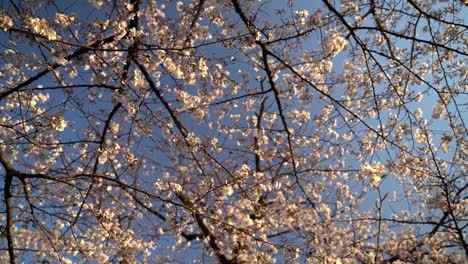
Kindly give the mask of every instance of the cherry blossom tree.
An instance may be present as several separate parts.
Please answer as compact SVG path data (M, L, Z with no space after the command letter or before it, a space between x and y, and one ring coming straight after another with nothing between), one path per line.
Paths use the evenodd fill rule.
M2 263L340 263L463 263L468 258L467 225L467 131L466 127L467 79L466 0L324 0L320 1L198 0L191 1L151 0L29 1L11 0L0 3L0 188L3 195L0 207L0 258Z

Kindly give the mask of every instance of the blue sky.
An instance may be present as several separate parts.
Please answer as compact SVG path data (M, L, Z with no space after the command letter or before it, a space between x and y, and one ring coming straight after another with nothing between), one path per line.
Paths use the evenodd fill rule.
M86 89L73 89L73 92L66 93L61 90L44 89L50 96L50 101L58 107L51 112L59 112L66 108L64 118L69 121L69 126L65 132L61 132L57 134L62 143L81 139L84 126L89 121L84 117L88 114L95 114L100 108L108 110L101 116L90 117L90 119L99 119L100 124L95 126L96 131L101 130L109 112L116 103L113 97L114 91L103 89L96 90L94 103L90 98L93 92ZM169 144L161 139L165 133L157 125L145 136L128 141L129 147L147 158L147 166L166 167L168 171L178 171L175 161L180 157L174 157L171 152L179 147L180 141ZM207 62L211 66L224 56L227 62L232 58L236 61L223 67L231 73L230 77L237 81L241 79L240 69L250 74L238 95L250 90L259 91L260 83L257 78L265 78L265 73L254 69L246 57L241 54L217 45L209 45L200 49L198 55L209 57L213 55L215 59ZM78 21L102 20L104 16L101 11L97 11L86 1L82 0L77 2L58 1L58 6L39 10L37 14L42 17L54 17L57 9L65 13L75 13ZM319 1L294 1L294 7L291 11L287 6L281 6L282 2L266 1L259 1L255 4L264 8L258 15L259 20L265 19L272 23L279 23L280 19L275 14L275 9L282 7L286 10L286 18L292 12L304 9L313 9L319 6ZM181 114L180 119L186 128L203 138L209 138L218 135L216 129L208 127L208 123L216 121L216 111L207 110L213 115L203 123L199 123L189 114ZM203 254L201 243L196 243L185 252L171 252L170 248L174 242L171 236L160 237L160 249L154 254L171 256L176 255L183 260ZM399 202L395 203L391 207L385 207L384 215L389 216L393 211L409 207L407 202L403 197L404 190L397 180L389 176L384 179L382 186L382 195L396 191L400 198ZM224 126L236 129L246 124L245 119L253 113L243 111L242 107L227 110L226 118L222 120ZM380 161L384 164L390 157L383 151L379 151L359 161L352 156L345 158L349 169L356 170L365 162ZM243 151L242 147L247 146L252 139L250 135L245 138L244 145L236 146L235 142L228 142L223 146L232 148L239 161L245 162L254 167L253 154ZM418 107L423 110L425 117L430 118L436 95L429 91L421 103L408 103L408 110L415 111ZM315 103L310 106L299 106L292 103L286 113L295 108L309 112L313 116L319 116L329 101L315 98ZM308 40L302 43L302 47L314 49L321 44L321 37L325 36L327 32L313 32ZM331 60L335 73L342 73L351 46L346 51ZM361 210L369 210L374 207L378 192L372 189L365 197ZM139 109L150 117L149 109L160 107L157 98L150 98L147 106L140 102ZM45 87L58 85L51 74L39 81L32 84L31 88L36 88L40 84ZM164 75L160 78L161 88L170 88L176 86L176 81L170 76ZM277 113L278 109L273 96L269 94L265 102L268 113ZM20 43L18 47L26 54L34 52L40 55L40 49L36 46ZM342 83L330 87L330 94L338 98L345 93ZM79 70L79 76L74 82L88 83L92 71ZM431 127L450 132L447 120L435 120ZM317 167L324 168L336 165L336 160L323 157ZM201 89L200 83L185 86L186 91L196 95ZM162 178L163 169L158 172L147 176L146 182L150 183ZM322 128L306 127L290 124L294 128L309 133L313 133ZM172 2L167 9L166 16L176 19L175 2ZM122 125L128 125L132 122L125 121L125 110L117 114L115 119ZM182 105L174 99L175 95L167 92L166 98L174 108ZM232 154L227 151L215 156L221 160L228 159ZM6 32L0 32L1 43L7 43L9 36ZM411 89L424 92L428 87L414 85ZM378 126L378 121L371 118L365 118L371 126ZM362 187L360 183L352 185L352 191L360 192ZM442 154L438 151L438 156L450 160L453 153ZM229 115L240 115L240 123L235 123ZM386 114L391 111L381 111L383 123L387 121ZM277 81L278 86L286 82L282 74ZM398 46L410 48L408 42L400 41ZM164 118L169 118L166 112L160 110L157 114ZM225 92L222 100L232 98L233 94ZM77 111L79 103L85 104L84 112ZM294 55L301 55L302 49L289 51ZM177 161L186 165L190 164L189 159L181 159ZM131 133L134 128L122 127L123 131ZM46 56L51 56L45 47L40 47ZM381 86L377 87L377 92L383 92L387 87ZM331 138L320 138L326 146ZM122 140L126 137L122 131L122 135L113 140ZM353 182L355 173L351 171L351 179L347 182ZM8 3L4 3L0 8L9 9ZM336 132L345 132L349 128L343 127ZM65 147L69 151L74 151L73 145ZM152 185L148 184L142 188L151 190ZM78 102L70 101L71 97L78 98ZM251 98L236 100L242 103ZM463 111L462 119L466 119L466 111ZM229 141L231 139L227 136L220 139ZM243 164L230 165L233 169ZM464 81L456 79L449 84ZM260 100L253 103L259 108ZM466 95L459 102L466 102ZM363 129L363 125L358 125L357 130ZM276 126L281 129L281 124L277 121ZM0 52L4 52L6 47L2 46ZM333 202L334 197L328 197L329 201ZM437 142L440 134L433 138ZM59 167L64 165L60 162L55 166ZM72 25L71 30L80 28ZM382 59L383 64L388 64L386 60ZM333 76L329 75L329 80L333 80ZM434 81L428 76L428 82ZM83 42L82 38L74 41ZM110 193L117 198L117 193ZM32 76L34 72L26 72ZM73 81L66 77L65 81ZM263 97L257 95L256 100ZM194 182L201 180L193 178ZM267 87L267 80L263 81ZM101 168L111 165L105 164ZM287 170L282 168L286 175ZM238 132L235 137L240 137Z

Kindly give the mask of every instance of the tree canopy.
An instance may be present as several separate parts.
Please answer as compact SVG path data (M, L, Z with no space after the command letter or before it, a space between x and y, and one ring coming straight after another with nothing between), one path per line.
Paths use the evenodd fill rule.
M152 0L28 1L12 0L0 2L0 191L0 262L5 263L321 263L462 263L468 259L467 162L467 74L467 0L323 0L319 1L227 0Z

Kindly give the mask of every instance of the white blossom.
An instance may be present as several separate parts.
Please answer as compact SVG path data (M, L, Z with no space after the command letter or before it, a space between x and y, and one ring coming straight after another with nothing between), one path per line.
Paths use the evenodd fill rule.
M2 13L0 13L0 29L7 31L9 28L13 27L14 23L12 19L7 15Z
M55 16L55 23L59 24L60 26L65 27L69 25L74 22L75 18L76 17L64 14L58 13Z

